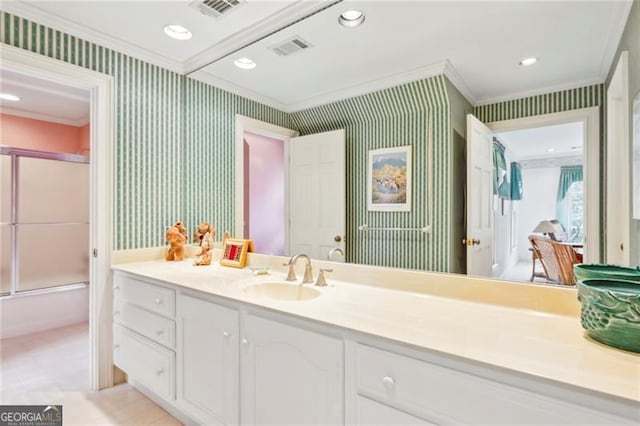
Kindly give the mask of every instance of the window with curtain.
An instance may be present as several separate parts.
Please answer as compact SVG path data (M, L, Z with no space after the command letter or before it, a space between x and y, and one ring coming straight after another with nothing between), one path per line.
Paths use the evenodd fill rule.
M511 174L510 197L511 200L522 200L523 191L522 178L522 174L521 165L517 162L511 162Z
M583 192L583 170L582 166L567 166L561 168L557 196L557 218L567 231L570 242L580 242L583 238L584 197Z

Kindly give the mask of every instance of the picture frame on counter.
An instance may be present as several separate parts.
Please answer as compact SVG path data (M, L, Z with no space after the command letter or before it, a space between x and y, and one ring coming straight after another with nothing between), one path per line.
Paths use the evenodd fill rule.
M248 239L244 239L226 238L223 244L223 254L219 264L237 268L242 268L246 265L247 254L252 248L252 241Z

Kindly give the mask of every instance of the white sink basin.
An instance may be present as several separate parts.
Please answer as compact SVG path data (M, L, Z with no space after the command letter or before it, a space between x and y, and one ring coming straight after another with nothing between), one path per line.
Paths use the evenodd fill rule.
M272 299L287 301L297 301L310 300L320 296L321 293L317 290L311 287L304 285L281 282L267 282L265 283L257 284L246 287L244 290L247 295L255 297L264 297Z

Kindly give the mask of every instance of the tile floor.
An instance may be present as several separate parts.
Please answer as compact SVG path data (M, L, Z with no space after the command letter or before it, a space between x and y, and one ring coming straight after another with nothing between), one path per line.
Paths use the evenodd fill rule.
M63 404L63 424L96 425L181 425L178 421L163 409L128 384L123 384L97 392L89 390L89 335L87 322L42 332L0 340L0 404Z

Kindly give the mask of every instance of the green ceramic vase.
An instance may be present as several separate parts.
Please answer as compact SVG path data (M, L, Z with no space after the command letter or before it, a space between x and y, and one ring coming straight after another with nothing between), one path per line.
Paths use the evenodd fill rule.
M576 282L588 279L608 279L640 282L640 268L632 268L613 265L601 264L576 264L574 267L574 271Z
M590 337L604 344L629 351L640 352L640 283L631 281L595 279L578 280L578 298L582 305L581 316L582 326Z

